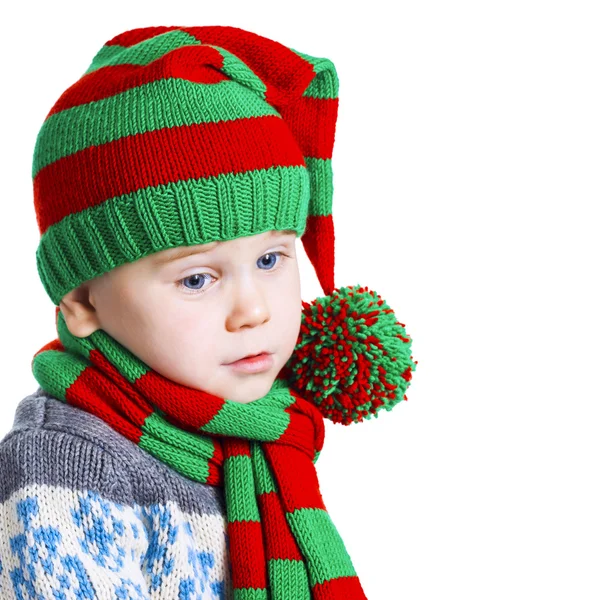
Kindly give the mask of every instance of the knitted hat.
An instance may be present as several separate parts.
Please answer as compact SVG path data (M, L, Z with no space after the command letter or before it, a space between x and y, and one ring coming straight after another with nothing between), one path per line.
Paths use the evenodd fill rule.
M41 238L37 252L37 266L43 285L56 306L69 290L122 264L171 247L222 241L272 230L295 230L302 239L326 295L333 291L332 152L338 105L338 77L331 61L302 54L257 34L227 26L153 27L130 30L114 37L99 50L85 74L62 94L46 118L38 135L33 162L34 201Z
M401 399L415 365L410 358L410 339L385 302L365 287L334 288L334 231L332 215L332 154L338 109L338 76L330 59L313 57L249 31L229 26L156 26L125 31L104 44L83 76L62 94L45 119L37 138L32 171L36 215L41 237L36 254L38 272L46 292L57 307L67 292L118 266L168 248L228 240L272 230L292 230L298 233L326 297L304 305L302 334L287 373L299 389L311 394L328 418L346 423L368 417L384 405L388 410Z

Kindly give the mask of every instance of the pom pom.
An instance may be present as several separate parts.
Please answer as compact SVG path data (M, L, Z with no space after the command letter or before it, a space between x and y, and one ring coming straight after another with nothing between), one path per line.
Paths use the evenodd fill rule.
M335 422L346 425L368 419L382 408L389 410L403 399L407 400L405 393L418 361L412 362L411 348L412 340L385 301L375 292L366 287L352 286L334 289L331 295L320 297L309 303L303 302L302 320L298 342L292 355L282 371L293 389L316 405L324 416Z

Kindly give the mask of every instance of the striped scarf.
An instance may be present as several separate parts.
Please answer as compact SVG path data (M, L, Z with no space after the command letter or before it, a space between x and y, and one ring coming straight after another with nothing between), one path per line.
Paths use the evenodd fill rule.
M345 546L323 502L314 465L324 444L323 416L314 404L299 396L280 375L265 396L246 405L179 384L155 372L101 328L84 339L71 335L57 306L56 319L58 338L45 345L32 358L33 375L42 388L60 400L97 416L118 432L187 478L212 485L224 486L233 590L235 599L309 600L350 600L366 598Z

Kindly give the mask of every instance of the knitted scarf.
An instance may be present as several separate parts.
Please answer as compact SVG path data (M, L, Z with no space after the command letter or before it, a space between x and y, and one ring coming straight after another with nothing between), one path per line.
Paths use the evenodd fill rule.
M323 600L350 600L366 598L343 542L323 502L314 465L324 444L323 416L314 404L301 397L280 374L267 395L246 405L176 383L154 371L102 329L85 338L71 336L60 309L56 307L57 338L44 346L32 358L32 371L41 387L59 400L96 415L118 432L186 477L206 484L224 486L232 579L235 598L286 600L314 599Z

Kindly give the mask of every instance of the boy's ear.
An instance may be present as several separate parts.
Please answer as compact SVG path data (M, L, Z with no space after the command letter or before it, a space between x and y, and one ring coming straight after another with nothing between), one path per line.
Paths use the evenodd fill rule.
M60 308L70 333L77 337L83 338L87 337L101 327L96 309L90 299L90 290L88 284L83 284L67 293L60 302Z

